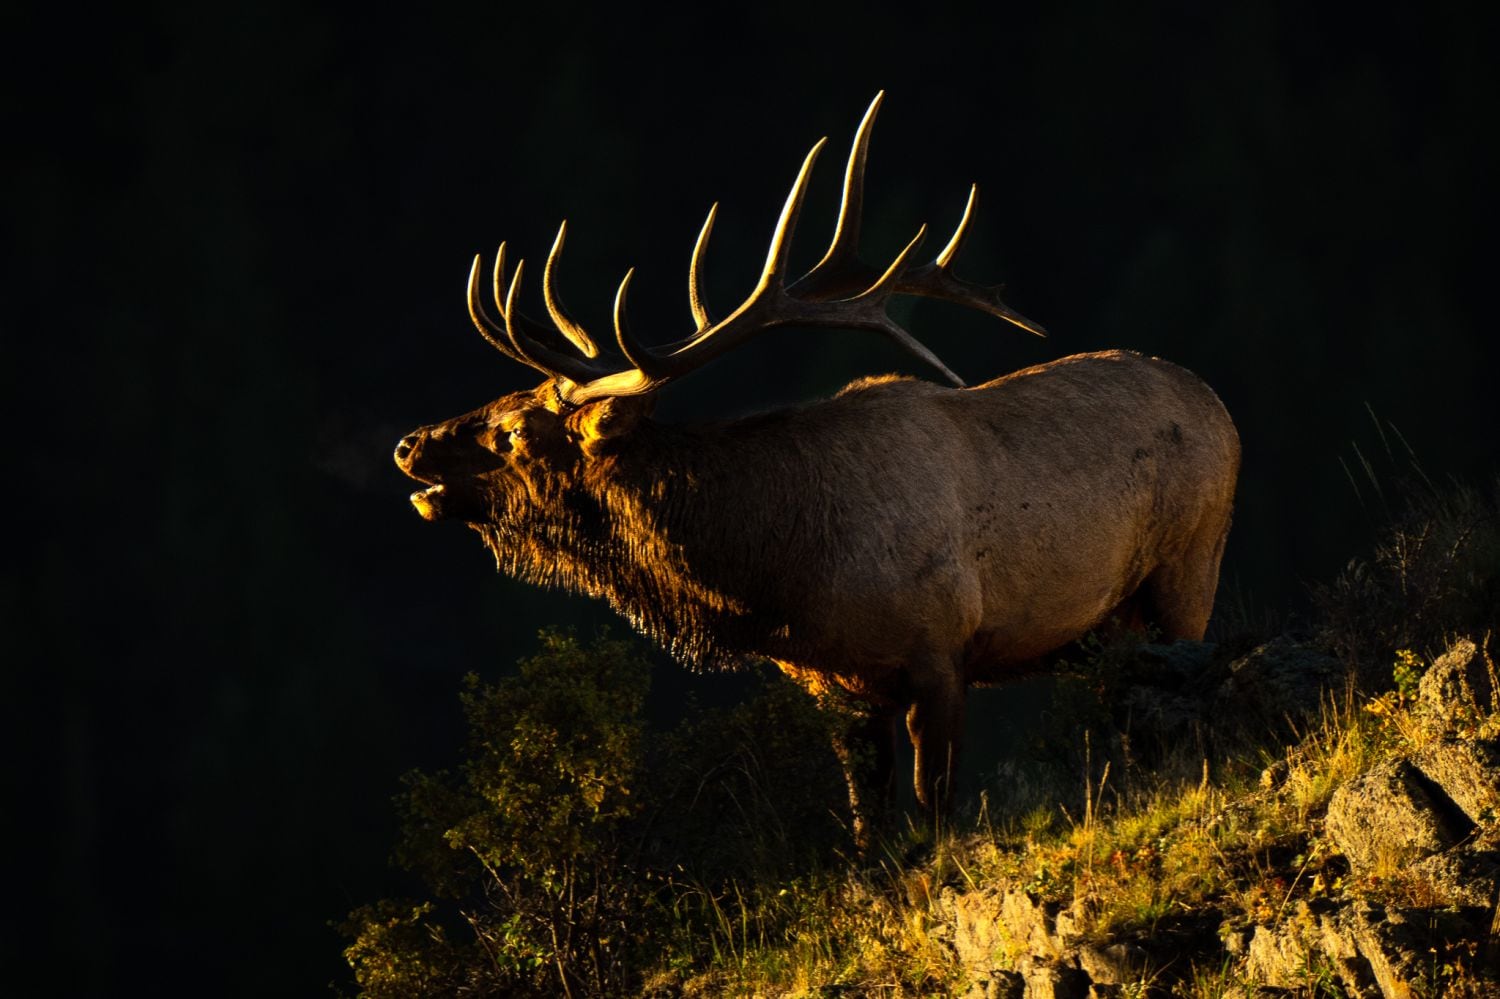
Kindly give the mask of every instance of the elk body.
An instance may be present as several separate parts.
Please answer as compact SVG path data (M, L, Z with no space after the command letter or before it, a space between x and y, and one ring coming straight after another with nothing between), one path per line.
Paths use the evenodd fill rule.
M1201 638L1212 607L1239 464L1238 436L1220 401L1197 377L1164 361L1120 351L1072 356L968 388L884 312L891 294L926 295L963 303L1041 332L1002 303L994 289L961 282L949 270L973 211L974 193L954 238L932 264L909 266L923 232L881 273L854 256L864 163L878 96L860 127L850 156L838 229L823 261L795 283L785 281L787 249L818 144L810 153L783 210L761 280L749 299L723 321L711 320L699 289L700 260L715 214L711 211L694 253L689 285L697 332L656 352L635 341L625 322L626 277L616 298L615 333L621 357L610 362L558 303L554 277L565 231L561 229L545 270L544 293L552 325L531 321L515 307L522 266L504 288L504 245L496 257L494 294L500 320L489 317L478 291L478 259L469 279L469 310L480 331L503 353L546 374L541 384L407 436L395 451L400 469L428 486L411 496L424 518L464 521L479 532L505 573L604 598L636 627L687 662L710 667L765 656L810 689L840 686L872 706L861 736L874 740L875 785L888 792L901 717L916 750L915 791L925 810L941 805L957 759L966 686L1035 672L1051 653L1112 618L1156 625L1166 638ZM898 376L859 380L826 401L712 425L671 426L649 418L659 388L763 329L785 324L854 327L882 332L945 374L958 388ZM851 777L857 829L868 812Z

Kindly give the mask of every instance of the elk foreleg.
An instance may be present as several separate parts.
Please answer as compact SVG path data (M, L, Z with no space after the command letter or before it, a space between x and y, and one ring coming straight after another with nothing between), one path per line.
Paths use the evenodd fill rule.
M955 669L948 668L913 678L912 701L907 714L907 729L915 751L914 789L918 803L924 813L930 816L942 814L952 804L954 782L962 735L965 685Z
M894 788L894 767L897 745L900 705L873 706L836 735L834 747L847 779L855 842L862 851L872 847L874 833L887 819Z

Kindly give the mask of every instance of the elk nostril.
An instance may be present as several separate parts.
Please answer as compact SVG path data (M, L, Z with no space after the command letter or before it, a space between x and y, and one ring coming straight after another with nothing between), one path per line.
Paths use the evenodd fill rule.
M415 448L416 444L414 436L409 436L404 438L397 444L394 454L395 460L399 463L404 463Z

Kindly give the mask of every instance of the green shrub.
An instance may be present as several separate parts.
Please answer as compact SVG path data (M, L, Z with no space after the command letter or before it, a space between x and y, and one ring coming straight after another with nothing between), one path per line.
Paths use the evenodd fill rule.
M745 702L726 710L692 712L674 731L655 737L650 762L650 798L655 811L643 853L653 868L682 871L700 882L778 878L816 865L847 840L840 809L847 798L846 786L830 747L833 718L797 686L778 673L763 674Z
M569 636L543 634L543 652L520 663L520 674L489 685L470 675L462 700L469 731L468 757L458 774L409 774L400 798L404 830L395 856L400 864L422 876L435 893L454 901L474 943L461 946L449 942L454 935L436 922L433 904L408 906L405 913L389 902L357 911L343 929L356 940L345 953L366 996L428 994L464 988L479 992L595 994L617 990L626 975L629 954L649 927L638 919L624 833L640 810L634 792L641 765L648 665L623 642L599 641L586 650Z
M456 773L408 774L397 799L402 829L394 859L428 885L436 900L379 903L356 910L340 928L351 941L345 952L363 996L376 997L446 994L589 995L625 993L664 964L713 964L725 924L754 918L760 934L780 934L795 913L787 907L764 909L762 896L778 892L783 878L810 870L847 842L843 824L829 807L844 800L841 779L828 746L829 719L811 699L778 675L767 675L755 696L731 710L695 712L671 733L648 733L643 714L650 666L625 642L600 640L585 648L570 636L544 632L542 652L520 664L519 674L489 685L469 676L461 699L469 734L465 761Z

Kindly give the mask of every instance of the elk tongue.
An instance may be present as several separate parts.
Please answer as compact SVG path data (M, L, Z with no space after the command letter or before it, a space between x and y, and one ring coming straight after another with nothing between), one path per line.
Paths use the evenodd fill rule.
M432 521L437 519L442 515L437 503L444 492L444 485L432 485L426 489L413 492L410 496L410 501L417 511L425 520Z

